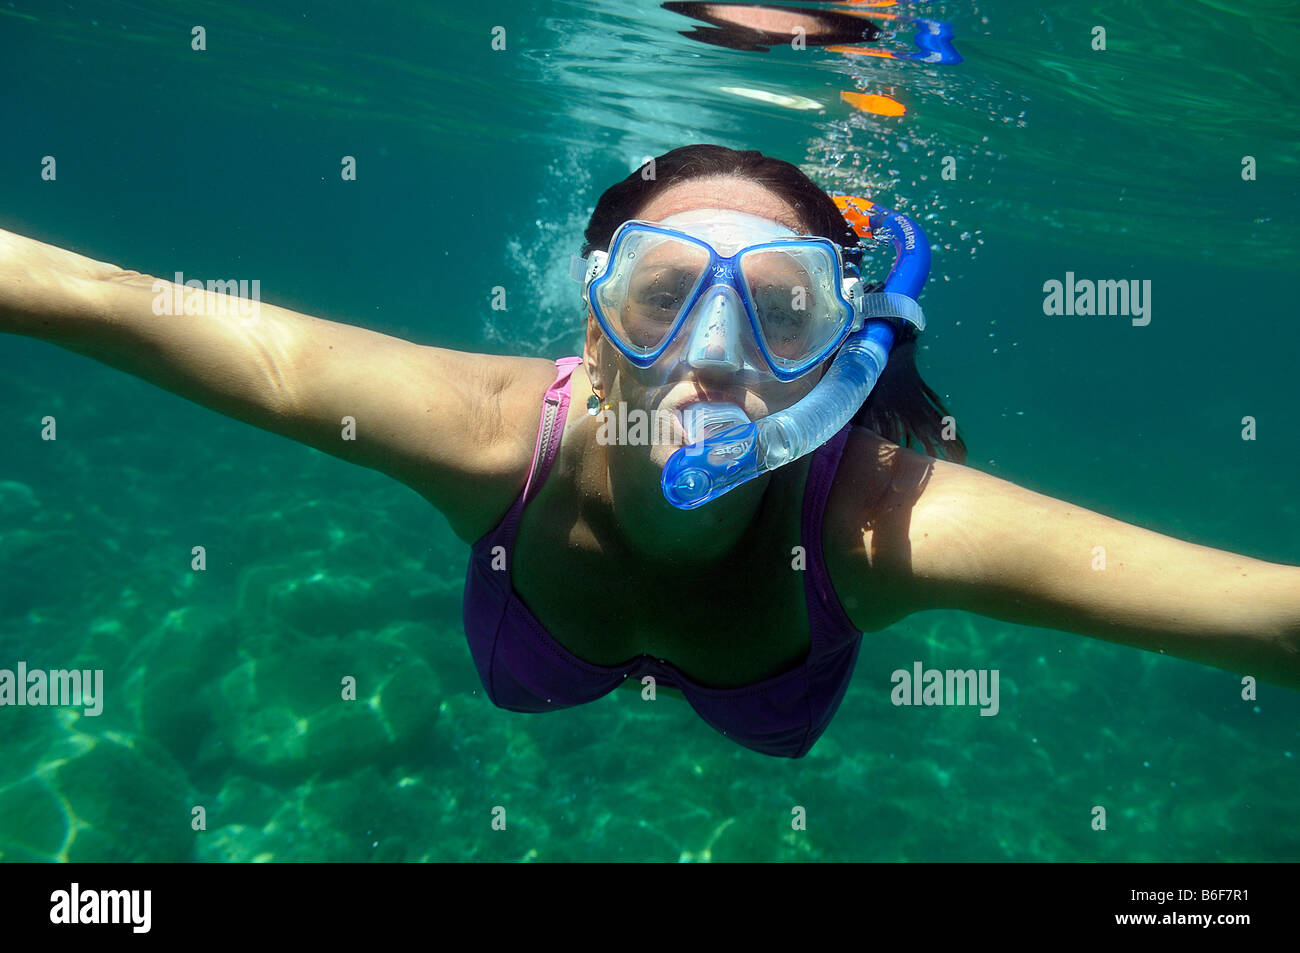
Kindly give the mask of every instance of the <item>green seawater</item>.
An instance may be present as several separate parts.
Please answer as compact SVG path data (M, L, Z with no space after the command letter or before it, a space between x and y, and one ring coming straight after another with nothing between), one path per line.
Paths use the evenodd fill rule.
M582 314L567 268L598 194L650 156L696 141L759 149L798 164L824 186L866 193L919 219L935 245L921 371L956 417L977 469L1160 533L1274 562L1300 564L1300 425L1292 405L1300 343L1293 292L1300 238L1300 20L1290 2L900 3L891 13L951 21L962 64L941 66L779 47L762 54L702 45L679 34L692 23L648 0L522 4L42 2L0 0L0 227L150 274L259 279L264 301L452 349L557 357L580 352ZM1257 700L1242 700L1241 675L1072 635L950 611L920 613L865 639L852 685L832 725L804 760L757 755L720 736L683 705L643 703L631 692L542 717L498 711L485 698L463 638L459 606L468 551L431 506L394 481L199 408L134 378L37 340L0 339L0 667L102 669L103 714L48 707L0 707L0 860L1300 860L1300 694L1260 684ZM1000 671L1001 710L892 706L890 672L913 665ZM1075 277L1151 281L1151 321L1043 314L1043 283ZM841 91L886 94L908 108L901 120L850 109ZM808 98L824 108L799 110L723 91L726 86ZM911 50L908 31L884 21L884 49ZM339 703L341 674L357 678L359 701ZM340 179L341 156L356 157L357 181ZM57 441L39 439L44 416L57 418ZM193 546L206 547L207 570L190 569ZM57 180L41 179L42 157L56 157ZM490 308L496 286L507 289L507 312ZM194 26L206 29L206 51L190 48ZM1092 829L1093 807L1106 808L1107 830ZM1257 440L1241 439L1245 416L1256 418Z

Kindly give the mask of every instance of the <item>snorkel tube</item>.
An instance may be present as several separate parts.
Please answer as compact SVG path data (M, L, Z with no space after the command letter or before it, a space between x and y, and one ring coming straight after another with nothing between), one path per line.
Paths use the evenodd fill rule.
M886 365L902 321L924 330L924 317L916 300L929 275L931 254L928 240L914 220L854 196L835 199L848 221L863 237L888 236L897 254L881 293L863 294L857 286L852 289L853 304L863 316L864 325L845 339L827 372L810 393L789 408L753 422L722 428L706 428L702 439L675 451L664 466L660 483L667 502L682 510L696 509L741 484L804 456L826 442L852 418L872 391Z

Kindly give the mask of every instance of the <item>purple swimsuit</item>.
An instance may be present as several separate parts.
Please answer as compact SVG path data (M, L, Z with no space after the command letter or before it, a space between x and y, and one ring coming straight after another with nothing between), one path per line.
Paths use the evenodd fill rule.
M659 684L679 689L699 716L727 737L760 753L795 758L805 755L828 725L843 698L858 655L862 636L846 615L834 591L823 559L820 530L826 499L850 429L848 425L815 452L808 474L802 509L802 542L808 559L804 579L811 640L808 658L798 667L752 685L724 690L695 684L671 663L643 654L616 666L596 665L576 657L552 637L513 590L509 572L492 569L493 548L503 546L508 567L523 510L544 483L559 448L570 399L570 378L582 358L557 359L558 376L545 396L533 466L524 489L498 526L473 545L464 593L463 620L470 649L487 695L498 707L517 712L545 712L587 703L602 697L629 679L651 674Z

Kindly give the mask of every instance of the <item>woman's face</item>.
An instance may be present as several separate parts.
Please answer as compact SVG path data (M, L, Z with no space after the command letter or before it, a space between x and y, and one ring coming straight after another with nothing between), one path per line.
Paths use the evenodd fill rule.
M647 421L646 444L633 438L640 456L648 450L651 463L660 471L675 449L688 443L681 426L681 410L698 401L718 401L738 404L752 421L791 406L810 391L821 375L816 369L798 380L786 383L770 379L755 381L752 374L747 376L680 363L665 382L659 362L649 369L638 368L605 338L593 314L589 310L585 356L588 366L598 372L598 388L611 408L611 420L624 404L630 424L633 411L639 411ZM800 234L805 229L791 206L762 186L739 178L710 178L688 181L665 189L634 216L643 221L659 222L682 213L706 209L732 210L756 216ZM668 360L677 349L676 342L660 361ZM753 336L747 328L741 328L742 336Z

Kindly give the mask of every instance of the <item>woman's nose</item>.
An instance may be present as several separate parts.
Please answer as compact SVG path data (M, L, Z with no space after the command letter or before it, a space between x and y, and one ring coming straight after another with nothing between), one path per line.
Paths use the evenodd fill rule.
M743 306L735 290L728 285L719 285L708 290L697 303L690 318L692 327L686 353L687 363L696 370L733 374L739 372L743 365L740 344L740 328L745 319Z

